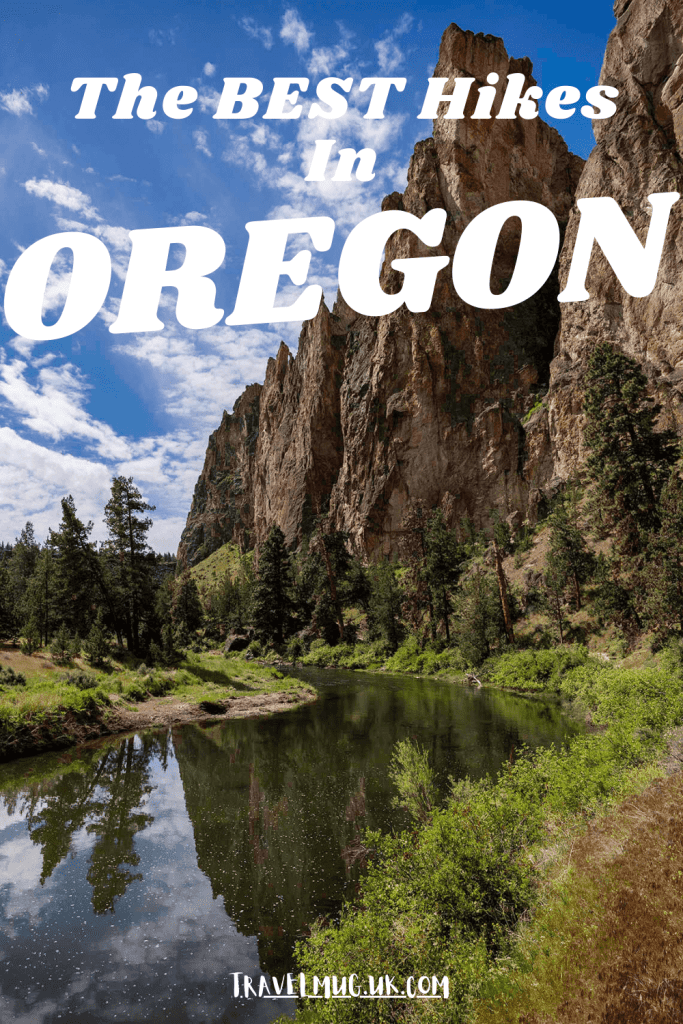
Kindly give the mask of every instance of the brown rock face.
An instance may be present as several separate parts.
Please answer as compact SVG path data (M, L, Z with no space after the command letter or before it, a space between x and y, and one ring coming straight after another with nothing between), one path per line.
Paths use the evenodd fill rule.
M587 358L597 341L611 341L640 363L666 411L668 424L683 433L683 350L681 268L683 249L683 204L680 200L672 209L657 282L650 296L634 299L625 292L599 248L595 246L585 285L591 299L564 305L545 410L529 424L527 478L531 487L542 487L552 476L567 478L582 460L582 380ZM600 82L618 87L617 111L611 118L594 122L596 145L584 167L575 197L610 196L619 204L642 243L646 240L651 210L646 196L654 192L683 191L683 5L677 0L620 0L614 5L617 25L609 37ZM566 282L580 217L577 207L571 213L560 261L560 281Z
M246 393L212 439L228 433L235 448L232 462L250 488L240 507L240 534L225 517L211 534L210 513L226 514L207 478L215 468L211 443L178 557L197 560L199 527L213 538L233 536L260 542L272 524L279 525L292 545L306 532L308 516L328 499L336 525L348 531L358 552L393 551L403 511L408 500L421 497L430 507L443 503L455 520L466 513L482 524L494 507L504 515L527 509L530 483L523 470L527 453L522 418L545 383L559 325L558 284L555 274L535 297L512 309L480 310L463 303L454 290L449 266L439 272L430 311L414 315L403 306L391 315L375 318L357 315L339 298L331 314L323 305L315 319L305 324L294 360L284 344L269 365L260 400L256 452L237 454L237 434L248 436L234 422ZM559 133L540 119L471 119L480 86L495 71L501 83L492 113L497 113L508 73L524 73L526 88L534 83L529 59L510 59L500 38L463 31L453 24L444 32L435 77L475 77L464 119L445 119L443 106L431 137L415 147L404 195L394 193L383 202L383 209L400 209L421 217L433 207L448 211L442 245L430 251L410 232L397 232L388 243L381 281L386 292L399 291L402 276L390 268L392 259L431 254L452 256L462 231L476 215L494 204L522 198L548 206L563 227L567 223L583 161L569 152ZM518 222L510 220L501 234L492 273L492 290L503 291L512 276L519 242ZM215 495L216 502L201 504L205 493ZM237 506L232 489L226 495Z
M210 436L203 470L195 487L192 504L178 550L178 559L184 564L193 565L228 541L236 542L243 549L253 546L253 487L254 465L259 429L260 399L263 388L259 383L248 387L235 403L232 415L224 412L220 427Z

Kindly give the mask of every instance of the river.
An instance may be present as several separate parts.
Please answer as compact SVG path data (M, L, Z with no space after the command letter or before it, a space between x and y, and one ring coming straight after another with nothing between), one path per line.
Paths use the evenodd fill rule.
M319 688L319 701L273 717L148 731L72 751L0 765L0 1020L9 1024L100 1024L131 1022L263 1024L292 1009L292 1001L234 998L232 972L279 977L293 968L292 945L316 920L333 920L344 898L353 897L359 873L354 857L363 828L402 828L407 819L392 803L394 793L387 771L394 742L411 736L429 750L442 795L450 778L492 773L524 745L560 743L578 727L566 721L556 706L490 690L474 690L431 680L363 673L307 671L299 673Z

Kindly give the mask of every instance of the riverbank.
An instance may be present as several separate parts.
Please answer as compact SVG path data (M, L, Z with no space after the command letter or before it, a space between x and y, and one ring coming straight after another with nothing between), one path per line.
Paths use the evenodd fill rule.
M683 781L672 769L680 769L683 714L683 669L672 653L664 669L615 667L579 651L516 652L489 666L487 678L497 688L563 697L596 727L562 748L523 751L486 782L456 782L448 799L399 835L366 834L364 843L371 860L354 904L344 907L338 926L318 929L298 949L298 968L311 975L404 975L406 963L424 975L450 976L451 992L448 1003L431 1003L430 1019L470 1024L531 1024L676 1020L667 1009L673 997L680 999L683 959L683 903L671 895L683 876L683 819L676 809ZM319 1003L298 1011L301 1021L382 1021L381 1003ZM425 789L423 777L403 777L403 791ZM631 1012L641 996L651 1015ZM646 934L640 935L640 920L646 921ZM667 961L667 944L675 949Z
M0 650L0 762L66 748L97 738L149 727L279 713L317 698L313 688L274 669L234 656L228 659L219 654L188 654L173 667L152 669L132 658L112 659L105 668L93 672L78 659L67 666L57 666L45 655L33 655L30 659L9 647Z

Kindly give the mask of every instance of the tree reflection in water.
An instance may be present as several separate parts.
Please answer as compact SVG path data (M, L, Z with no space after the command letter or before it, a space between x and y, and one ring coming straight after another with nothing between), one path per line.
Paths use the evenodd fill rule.
M142 880L142 873L132 873L129 869L138 866L140 858L135 849L135 835L152 823L154 817L142 810L153 788L149 780L151 762L158 757L165 766L168 755L168 736L144 734L139 738L129 737L112 749L94 751L88 761L87 770L75 771L60 776L49 783L46 789L33 790L27 798L27 826L32 841L41 847L42 858L41 885L49 879L56 867L72 852L76 834L84 828L88 834L97 837L91 853L87 880L92 888L92 906L96 914L113 912L116 899L123 896L131 882Z

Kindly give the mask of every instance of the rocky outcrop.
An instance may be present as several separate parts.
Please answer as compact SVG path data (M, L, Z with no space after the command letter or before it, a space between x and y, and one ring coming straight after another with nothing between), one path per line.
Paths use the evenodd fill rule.
M586 285L591 299L563 306L555 357L551 366L551 383L544 410L529 423L526 475L533 496L553 478L567 478L582 463L582 380L589 354L598 340L612 342L640 363L663 407L666 424L683 433L683 291L680 284L683 249L683 202L676 203L672 210L657 282L650 296L634 299L625 292L598 246L594 247ZM619 0L615 5L617 24L608 41L600 81L618 88L617 112L608 119L594 121L596 145L584 167L575 198L606 196L616 199L641 241L646 240L651 210L646 198L651 192L683 191L683 8L678 0ZM560 259L560 280L565 286L580 216L576 206L571 214Z
M243 550L254 545L253 484L260 415L260 399L263 388L261 384L252 384L235 402L232 415L224 412L220 426L210 436L203 469L195 488L191 507L178 551L178 560L184 565L192 565L200 561L228 541L236 542Z
M467 305L455 293L449 267L439 273L430 311L414 315L404 307L379 319L357 315L339 297L331 313L323 305L315 319L305 324L294 360L284 344L269 365L260 398L256 450L238 453L235 442L248 434L234 420L244 415L243 397L212 438L215 448L224 435L235 451L218 464L211 444L178 556L191 563L201 555L198 543L232 537L258 543L273 523L281 526L290 545L306 534L311 515L328 503L336 525L348 532L357 551L395 550L404 508L412 498L445 507L453 522L466 513L481 525L495 507L503 516L528 510L530 489L538 486L538 465L549 456L541 446L531 474L525 470L529 452L522 420L546 386L559 322L557 274L532 299L509 310L480 310ZM534 200L551 209L562 226L568 221L583 162L569 152L559 133L540 119L471 120L478 89L494 71L502 84L492 113L496 113L508 73L523 73L527 86L535 84L529 59L510 59L500 38L463 31L453 24L444 32L435 77L475 77L465 119L436 119L433 136L415 147L405 193L387 196L382 208L405 210L420 217L433 207L447 210L443 244L430 251L410 232L397 232L388 243L381 278L385 291L398 291L402 277L390 267L392 259L428 254L452 254L462 231L477 214L494 204L516 199ZM502 232L492 273L492 289L503 291L512 276L519 242L518 222L510 220ZM230 474L233 466L240 482L239 527L225 512L211 472ZM223 493L237 513L237 495L231 483ZM210 524L213 511L222 518L216 529Z
M552 277L538 295L512 310L480 310L467 305L456 295L448 267L439 273L430 312L414 315L405 308L375 320L349 315L349 337L341 405L345 460L331 498L337 524L348 531L360 551L394 550L403 511L408 500L421 497L430 506L445 504L452 519L467 514L481 525L494 507L506 515L527 505L527 483L523 474L525 442L521 419L534 402L532 396L548 380L548 367L559 322L556 278ZM476 215L493 204L516 199L534 200L550 208L561 224L566 224L583 161L569 153L559 134L541 120L475 120L437 118L433 138L417 145L409 169L407 190L386 198L382 208L402 209L419 216L436 207L446 209L448 216L443 241L433 254L452 254L462 231ZM529 59L509 59L501 39L464 32L453 24L444 32L435 77L469 76L476 79L465 115L471 114L477 97L476 89L494 71L504 84L508 73L523 72L527 86L534 84ZM493 290L502 291L512 275L519 239L516 223L511 220L501 234L492 276ZM411 233L399 232L389 241L382 277L385 291L398 288L398 275L389 268L392 259L426 254L427 250Z

